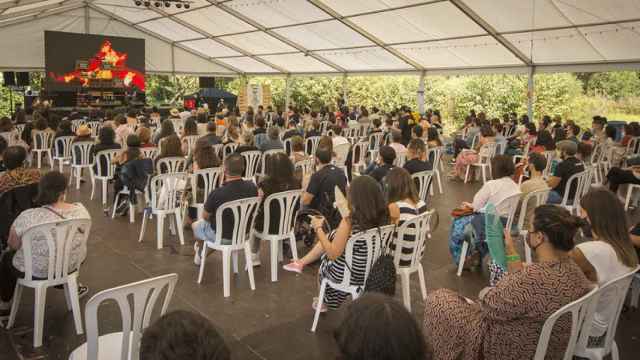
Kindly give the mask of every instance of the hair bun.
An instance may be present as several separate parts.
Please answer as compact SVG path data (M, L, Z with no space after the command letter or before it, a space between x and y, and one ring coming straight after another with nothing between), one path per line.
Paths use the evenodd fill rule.
M566 218L566 224L575 228L580 228L587 225L589 223L582 218L572 215L568 218Z

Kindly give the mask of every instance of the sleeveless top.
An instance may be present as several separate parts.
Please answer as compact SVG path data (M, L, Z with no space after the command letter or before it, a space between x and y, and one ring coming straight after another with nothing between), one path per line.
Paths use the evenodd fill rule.
M398 207L400 212L398 224L398 227L402 225L405 221L412 218L417 215L421 214L427 211L427 206L425 202L421 200L414 206L408 202L403 200L395 202ZM412 230L414 229L410 229L405 235L403 240L407 242L411 242L415 241L415 234ZM414 249L405 247L401 250L403 254L411 254ZM407 260L400 260L399 265L402 266L409 266L411 261ZM390 247L393 253L395 253L395 243L391 243Z

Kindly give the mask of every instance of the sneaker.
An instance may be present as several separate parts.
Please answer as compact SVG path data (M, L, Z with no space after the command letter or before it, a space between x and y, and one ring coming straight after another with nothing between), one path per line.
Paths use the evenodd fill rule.
M261 266L261 261L258 253L252 253L252 263L254 267Z
M194 263L196 266L200 266L201 264L201 257L199 253L199 248L197 243L198 242L194 243Z
M88 294L89 289L88 287L83 285L80 283L78 283L78 296L80 299L86 295L87 294Z
M129 210L128 201L125 199L118 204L116 208L116 215L121 216L126 216Z
M318 302L318 297L314 297L313 299L312 306L313 310L315 311L317 310ZM326 313L328 310L327 305L323 303L320 309L320 313Z
M283 266L283 269L287 271L294 272L300 274L303 272L304 265L299 261L297 260L295 261L293 261L288 264Z

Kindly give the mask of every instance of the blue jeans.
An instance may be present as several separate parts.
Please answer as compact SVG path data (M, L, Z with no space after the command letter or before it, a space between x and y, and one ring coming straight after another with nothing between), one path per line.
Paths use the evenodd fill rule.
M201 240L206 241L210 243L216 243L216 235L209 222L203 219L200 219L192 224L192 228L194 233L194 237Z
M547 200L547 204L559 204L562 202L563 198L564 197L557 192L558 191L552 190L549 193L548 199Z

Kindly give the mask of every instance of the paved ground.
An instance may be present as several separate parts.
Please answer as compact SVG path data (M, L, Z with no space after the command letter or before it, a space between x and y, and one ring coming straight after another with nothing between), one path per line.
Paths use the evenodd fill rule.
M208 257L203 285L196 284L197 268L193 265L192 234L186 231L186 246L180 246L176 238L165 232L165 249L155 250L155 222L150 223L143 243L137 243L140 226L139 215L136 224L129 224L126 218L111 219L104 216L99 199L89 200L90 184L83 184L80 190L71 189L68 198L73 201L82 201L89 209L94 220L88 247L88 258L81 271L80 281L90 287L90 294L81 301L82 309L87 299L100 290L168 273L179 273L179 281L169 309L184 309L201 313L221 329L232 349L234 359L335 359L335 347L331 333L342 316L340 311L321 317L317 334L309 331L312 321L311 298L317 295L316 268L309 268L300 276L280 270L278 283L271 283L267 265L256 269L256 291L250 290L247 276L243 272L232 278L231 297L225 299L222 294L221 260L218 253ZM15 330L0 330L0 359L67 359L70 352L86 339L75 334L71 312L67 313L63 293L52 288L48 293L45 324L45 345L37 350L32 350L33 291L25 290ZM447 249L447 236L450 224L449 211L463 200L469 201L479 186L445 181L445 195L437 194L432 202L440 215L440 224L428 246L424 262L428 290L444 287L453 289L472 299L487 282L487 276L479 273L464 273L462 277L457 277ZM640 310L623 313L617 338L623 360L637 359L640 352ZM120 328L119 314L113 304L103 305L100 315L101 333L116 331ZM423 308L416 276L412 285L413 314L421 322ZM262 252L262 263L268 265L268 253Z

